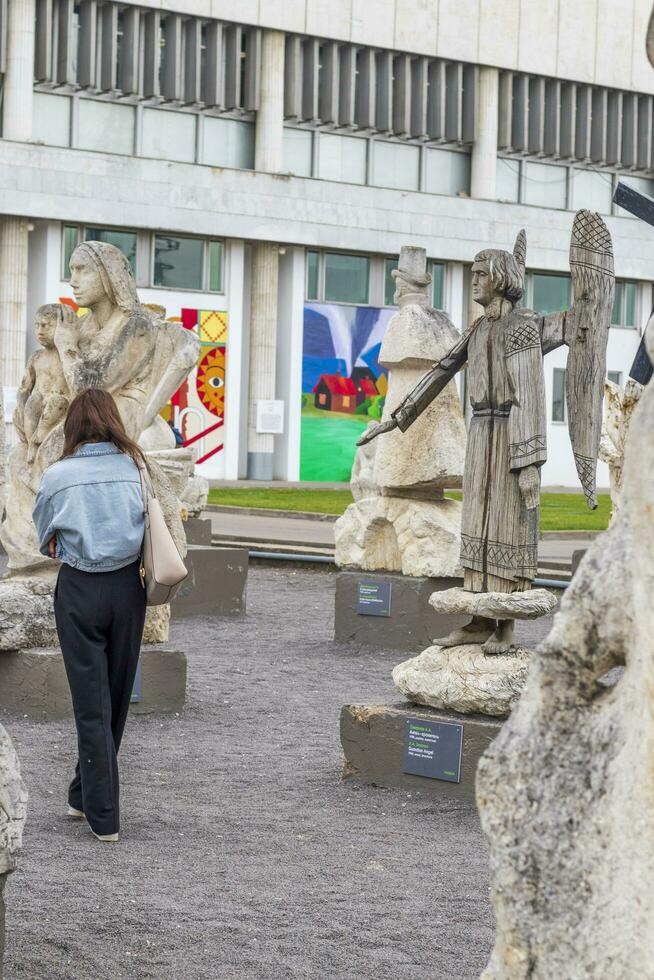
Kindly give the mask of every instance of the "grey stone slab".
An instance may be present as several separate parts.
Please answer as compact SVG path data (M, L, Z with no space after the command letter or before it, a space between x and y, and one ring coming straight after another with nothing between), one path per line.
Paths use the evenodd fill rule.
M210 546L212 535L211 521L207 518L201 518L189 517L184 523L184 529L188 545L199 545Z
M418 652L432 645L435 639L468 622L470 617L438 614L430 605L429 598L433 593L462 585L462 580L453 578L439 578L410 577L395 573L359 572L341 571L336 577L335 618L335 638L337 642L354 642L372 647L414 652ZM382 582L391 584L391 617L360 615L357 611L358 586L360 582Z
M72 717L72 705L61 650L50 648L16 651L0 653L0 711L37 720L52 720ZM136 714L167 713L183 710L186 694L186 656L180 651L155 647L144 647L141 652L142 677L141 702L131 704L131 710Z
M246 607L246 592L248 569L248 550L241 548L220 548L209 546L189 545L186 562L189 574L171 605L172 618L176 619L196 615L237 616L244 614Z
M478 760L499 732L502 724L499 720L476 715L472 716L429 709L406 703L374 705L348 704L342 708L340 722L340 736L345 759L343 777L356 779L365 783L387 788L418 789L422 792L459 799L475 800L475 779ZM403 773L406 721L410 718L422 718L433 721L464 725L461 763L461 779L458 783Z

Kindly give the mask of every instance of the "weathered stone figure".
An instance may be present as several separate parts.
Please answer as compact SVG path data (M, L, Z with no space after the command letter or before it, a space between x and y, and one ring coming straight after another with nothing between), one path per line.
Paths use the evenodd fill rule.
M462 408L455 383L447 385L439 398L426 409L409 433L391 432L386 439L359 449L350 481L355 501L335 525L336 561L341 568L398 571L410 576L444 577L459 576L461 502L444 497L444 490L461 487L466 437ZM389 322L380 350L379 363L390 372L382 422L390 418L423 374L456 343L460 335L446 313L431 308L431 280L424 248L403 245L394 275L396 285L395 300L399 310Z
M51 355L57 353L61 369L56 378L44 378L41 399L62 394L62 377L71 398L87 387L103 387L115 397L128 434L137 441L156 421L157 415L196 363L199 351L199 339L179 325L166 322L139 302L134 279L128 261L119 249L109 243L85 242L76 248L70 261L71 285L77 304L89 310L83 317L72 317L60 308ZM7 464L8 484L6 515L0 531L0 538L7 552L9 572L17 574L52 572L54 565L40 555L31 516L42 472L62 454L63 426L58 413L41 416L39 424L39 447L36 453L31 452L26 438L11 450ZM153 478L169 523L181 549L185 547L183 530L175 497L163 473L155 465ZM18 429L20 433L26 402L24 397L19 403Z
M600 216L583 210L576 215L571 244L571 266L575 303L571 313L544 317L534 312L515 308L523 293L526 244L525 232L519 233L513 253L487 249L476 255L472 270L472 296L485 310L457 345L431 370L391 415L390 420L363 436L362 444L395 427L404 431L412 425L461 368L468 365L468 387L472 412L465 461L461 557L466 592L494 594L485 615L475 615L467 626L436 642L443 648L481 642L487 654L503 653L512 646L513 618L502 618L502 594L528 591L536 574L539 519L540 468L547 458L543 354L565 342L571 347L568 369L568 401L571 437L579 474L590 504L594 506L594 487L606 345L614 282L610 236Z
M612 502L611 523L616 519L620 511L623 483L623 472L626 442L632 415L643 391L643 386L638 382L630 378L626 382L624 390L608 379L605 383L605 402L604 417L599 452L599 458L609 466L611 504Z

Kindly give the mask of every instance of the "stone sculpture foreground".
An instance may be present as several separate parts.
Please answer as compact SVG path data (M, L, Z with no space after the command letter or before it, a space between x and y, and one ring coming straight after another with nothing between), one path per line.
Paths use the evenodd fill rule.
M43 349L31 357L19 391L14 422L19 439L7 457L6 515L0 529L0 538L8 556L9 579L0 584L0 602L16 611L12 623L0 628L0 649L52 646L54 633L54 617L49 606L58 564L41 555L31 515L43 471L60 457L63 445L63 418L70 400L86 387L102 387L114 396L129 435L154 452L151 461L152 480L180 554L186 554L186 540L180 514L179 497L194 464L190 452L170 448L175 439L158 413L196 364L200 340L180 325L171 323L140 303L129 263L117 247L103 242L85 242L78 246L71 257L71 284L77 303L89 311L78 319L65 305L51 304L38 309L36 330ZM169 607L154 607L148 611L144 642L164 642L167 638Z
M654 689L654 491L651 478L654 467L654 387L647 386L633 415L626 450L621 510L608 531L595 540L581 564L549 634L533 656L524 692L509 721L478 764L477 800L483 828L490 842L493 903L497 921L496 944L482 980L543 980L586 977L607 980L653 980L652 938L654 931L654 715L651 702ZM624 665L624 673L611 683L606 680L607 671ZM654 334L647 333L648 354L654 357Z

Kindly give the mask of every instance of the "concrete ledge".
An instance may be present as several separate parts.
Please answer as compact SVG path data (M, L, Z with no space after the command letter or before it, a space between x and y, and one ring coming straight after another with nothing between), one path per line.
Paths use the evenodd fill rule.
M0 710L3 714L24 716L36 720L54 720L72 717L73 711L61 650L50 648L0 653ZM187 666L185 654L179 651L154 647L144 647L141 653L141 701L131 705L131 710L136 714L167 713L181 711L185 703Z
M246 591L248 568L248 549L233 547L220 548L200 545L189 545L185 561L190 574L181 587L171 606L172 619L177 619L195 615L230 616L244 615L246 607Z
M337 642L353 642L373 647L418 653L433 644L436 638L443 637L452 630L465 624L470 617L439 614L428 604L432 593L462 585L461 579L414 577L404 576L398 573L351 571L340 571L336 579L335 618L335 638ZM371 582L390 583L392 591L390 617L360 615L357 611L358 583Z
M476 771L479 758L500 731L501 721L478 715L465 715L454 712L444 712L404 703L389 705L346 705L342 708L340 722L340 736L345 758L343 778L354 778L368 784L387 788L395 787L455 798L474 800ZM403 773L405 725L407 718L423 718L434 721L462 724L464 728L461 764L461 781L457 783Z

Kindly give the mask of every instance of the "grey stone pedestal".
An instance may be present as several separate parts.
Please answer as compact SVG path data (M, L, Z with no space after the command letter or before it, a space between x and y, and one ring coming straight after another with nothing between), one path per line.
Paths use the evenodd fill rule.
M455 798L475 800L475 775L479 758L499 732L502 723L495 719L479 715L467 715L424 708L405 703L389 705L345 705L341 710L340 733L345 759L343 778L352 778L381 787L395 787ZM410 718L423 718L433 721L463 724L463 744L461 760L461 779L458 783L403 773L406 721Z
M200 545L189 545L186 561L189 574L171 605L172 619L177 619L194 615L238 616L245 613L248 566L248 550L241 548L222 548Z
M72 705L62 656L59 649L50 648L7 652L0 652L0 712L24 716L37 720L53 720L73 717ZM186 658L183 652L152 646L141 650L141 701L131 704L131 711L139 714L180 712L185 704L186 688Z
M212 539L212 529L211 520L207 518L188 518L184 523L184 529L188 545L201 545L210 546Z
M377 648L394 649L416 653L432 645L435 638L441 637L469 621L469 617L437 614L428 602L432 593L463 585L461 579L445 578L409 577L398 573L341 571L337 574L335 610L335 638L337 642L355 642ZM391 588L391 614L387 617L367 615L357 613L359 583L379 583L389 583Z

